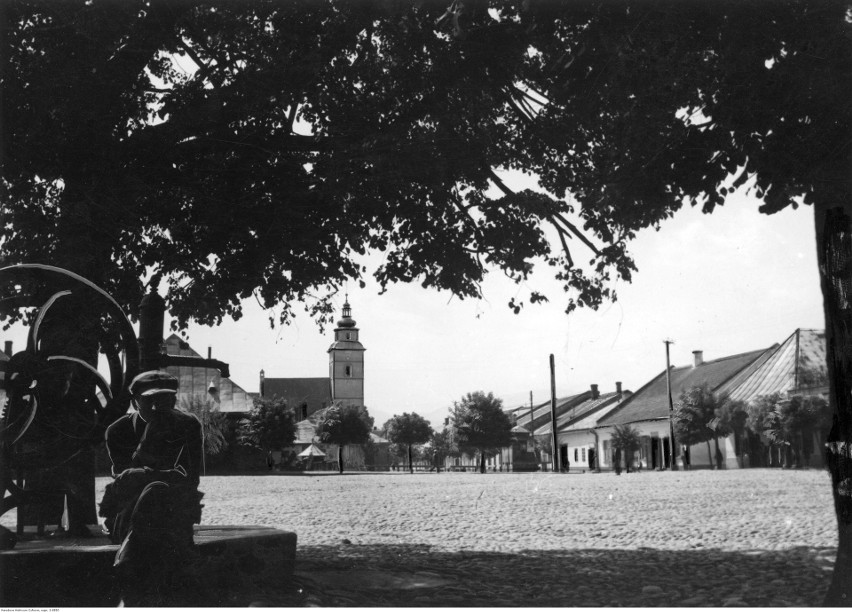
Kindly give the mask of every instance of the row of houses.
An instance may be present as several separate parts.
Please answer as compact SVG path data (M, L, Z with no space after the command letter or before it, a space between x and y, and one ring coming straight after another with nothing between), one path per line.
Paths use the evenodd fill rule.
M706 361L702 351L693 351L693 364L664 370L634 392L623 390L620 381L609 391L601 391L598 384L591 384L587 391L556 399L557 450L562 466L570 465L571 471L610 470L614 468L611 438L616 426L629 425L639 431L641 444L632 462L644 469L669 469L671 453L669 386L675 402L682 392L696 386L706 385L716 394L747 402L771 393L814 395L827 393L825 335L822 330L797 329L781 343L765 348ZM297 455L308 451L316 444L315 427L324 409L335 401L330 382L335 377L310 379L269 379L261 372L260 393L248 393L233 381L221 378L215 369L176 367L169 370L180 379L181 395L211 396L227 412L237 417L250 411L255 396L286 398L298 410L297 439L285 452ZM487 461L491 470L520 471L552 468L552 453L540 451L552 438L551 401L536 404L519 406L506 410L514 424L512 445ZM344 462L353 469L386 469L393 460L387 451L388 441L373 432L368 457L363 447L353 446L344 449ZM742 468L761 464L757 447L733 433L719 442L723 465L727 468ZM709 467L715 464L714 450L706 443L689 448L690 462L693 467ZM184 341L173 335L166 340L167 353L198 356ZM476 458L461 456L446 459L447 468L472 467ZM315 461L321 465L336 456L336 448L322 446L326 456L316 455ZM336 332L358 332L346 316ZM823 461L819 452L809 456L809 465L818 466Z
M705 361L702 351L695 351L692 365L676 367L665 369L636 391L623 390L620 381L609 392L592 383L587 391L556 399L557 450L561 466L570 465L570 471L613 470L612 436L616 426L629 425L640 432L641 445L632 461L644 469L670 469L670 430L669 381L675 402L683 391L705 384L715 393L748 403L763 395L818 395L827 393L825 335L822 330L797 329L779 345ZM259 394L249 392L214 369L171 365L167 371L179 378L181 397L200 397L214 401L223 412L238 420L250 411L255 397L284 397L297 411L297 440L284 453L300 455L316 444L315 427L325 408L337 400L335 390L344 387L352 373L356 373L356 395L363 397L363 348L356 342L359 338L347 304L343 319L338 324L335 343L330 347L331 375L312 379L270 379L261 374ZM552 468L552 454L541 450L552 438L551 401L520 406L506 410L514 424L512 444L487 461L491 470L518 471ZM392 463L386 439L373 432L369 449L355 446L344 449L344 461L353 469L389 467ZM729 469L761 465L753 441L734 434L720 441L723 465ZM709 444L700 444L689 448L692 467L710 467L716 462ZM167 354L196 357L200 355L174 333L164 342ZM462 456L446 459L446 467L474 466L475 458ZM318 463L336 457L336 448L322 447L327 457L315 456ZM822 465L821 453L812 453L807 460L810 466ZM10 341L0 356L11 353ZM347 367L354 360L355 368Z
M825 335L823 330L797 329L781 343L762 349L705 361L702 351L693 351L694 361L691 365L665 369L635 392L623 390L619 381L612 392L601 392L595 383L583 393L556 399L556 435L561 466L570 465L570 471L609 470L614 469L612 439L616 426L629 425L640 433L641 444L631 461L644 469L670 469L671 443L669 384L675 403L683 391L705 384L713 393L748 403L764 395L827 395ZM520 406L506 411L515 423L512 445L487 461L489 469L513 471L552 467L552 456L548 453L535 455L535 441L551 441L553 421L549 401L538 405ZM723 467L741 468L764 464L757 455L761 450L735 433L719 441ZM709 444L697 444L688 449L691 466L696 467L712 467L717 461ZM473 458L463 456L447 459L449 468L473 464ZM813 453L808 458L808 466L822 466L821 453ZM677 465L682 468L682 452Z

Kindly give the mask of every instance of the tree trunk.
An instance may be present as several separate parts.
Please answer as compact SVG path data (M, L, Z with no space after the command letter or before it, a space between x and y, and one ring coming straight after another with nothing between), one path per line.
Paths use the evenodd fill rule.
M480 473L484 474L485 472L485 456L484 452L480 452L480 458L479 462L480 464L479 469Z
M715 458L716 468L720 470L722 469L722 465L723 459L721 451L719 444L718 437L714 437L715 451Z
M818 265L823 296L826 331L827 369L829 384L829 400L833 410L833 421L826 443L826 463L831 476L835 511L838 523L838 550L831 583L823 602L824 606L849 606L852 601L852 451L852 395L852 325L852 249L852 194L843 192L848 190L848 167L842 169L845 180L838 184L837 204L827 204L820 200L814 205L817 245ZM829 193L835 190L828 186ZM849 156L841 156L844 161Z
M408 446L408 453L409 469L411 474L413 474L413 470L412 451L412 446L410 443Z
M714 459L709 441L710 440L705 440L706 443L708 451L708 456L711 470L714 466Z
M342 474L344 470L343 455L343 445L341 444L339 445L338 446L338 455L339 473Z

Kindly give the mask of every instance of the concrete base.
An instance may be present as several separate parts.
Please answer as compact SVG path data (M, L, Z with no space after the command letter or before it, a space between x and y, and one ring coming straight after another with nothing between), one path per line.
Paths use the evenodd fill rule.
M88 538L55 538L35 539L33 534L24 534L14 549L0 552L0 607L77 607L116 606L121 598L112 565L118 546L111 543L96 525L91 530L98 535ZM195 532L196 547L200 557L199 565L203 574L203 593L199 594L206 605L228 605L245 606L249 603L233 599L237 590L245 592L250 585L262 590L279 588L290 583L295 566L296 534L265 527L221 526L197 526Z

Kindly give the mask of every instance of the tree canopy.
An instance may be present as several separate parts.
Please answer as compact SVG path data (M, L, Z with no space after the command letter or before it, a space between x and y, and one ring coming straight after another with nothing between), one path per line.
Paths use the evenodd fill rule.
M2 114L3 216L0 238L6 260L62 264L102 285L132 312L147 288L166 281L168 308L182 327L191 319L210 324L241 313L240 301L253 295L266 307L281 306L280 318L288 321L298 301L320 319L331 315L329 298L345 279L363 277L357 256L367 250L385 250L385 260L374 273L380 284L415 281L466 297L479 295L479 281L493 267L523 282L537 263L551 267L569 290L568 309L614 297L611 279L630 279L634 268L625 248L638 229L657 225L689 200L711 211L734 186L753 180L768 213L795 203L794 197L835 199L846 183L850 100L836 83L851 72L846 3L643 2L435 2L195 2L170 0L46 2L8 1L2 7L5 29ZM517 169L536 174L547 193L512 193L500 176ZM494 184L503 192L497 199L483 195ZM546 299L533 288L528 301Z
M344 472L343 453L343 447L348 444L364 444L368 442L370 433L373 427L374 420L364 406L333 405L325 409L317 424L316 431L317 438L323 443L334 444L338 446L338 464L340 473Z
M418 444L423 444L429 441L433 434L432 427L426 419L415 413L404 413L401 415L395 415L390 419L386 425L387 436L391 443L406 445L410 470L413 474L413 463L412 446Z
M462 452L480 453L480 471L484 472L485 464L485 456L496 452L500 449L510 445L512 424L511 419L502 411L502 400L489 393L479 391L466 394L460 401L455 402L450 412L451 434L453 444Z
M629 473L632 463L634 452L640 449L641 442L639 430L629 424L615 426L611 437L611 441L613 448L620 450L626 468Z
M278 397L268 398L256 397L253 402L253 407L247 417L241 425L240 438L242 442L266 451L283 448L292 444L296 436L295 416L292 409L288 407L286 401Z

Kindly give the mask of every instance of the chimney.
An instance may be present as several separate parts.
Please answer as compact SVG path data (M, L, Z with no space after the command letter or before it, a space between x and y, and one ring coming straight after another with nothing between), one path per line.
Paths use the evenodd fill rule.
M208 346L208 357L206 358L211 359L212 357L212 347L210 346Z
M11 341L5 341L5 354L10 357L12 356L12 352L13 342Z
M264 385L265 373L263 369L262 370L261 368L260 373L259 392L261 397L264 397Z
M598 388L598 384L591 384L591 399L598 399L600 395L599 392Z
M693 351L694 359L694 367L697 367L703 364L703 351L701 350L695 350L697 351Z
M615 383L616 388L616 392L619 397L622 395L622 382L619 381Z

